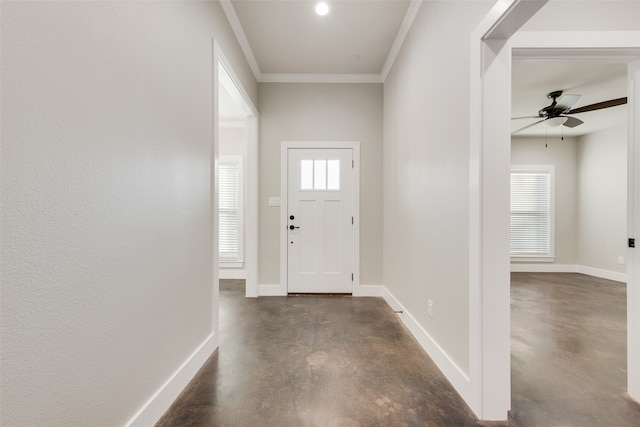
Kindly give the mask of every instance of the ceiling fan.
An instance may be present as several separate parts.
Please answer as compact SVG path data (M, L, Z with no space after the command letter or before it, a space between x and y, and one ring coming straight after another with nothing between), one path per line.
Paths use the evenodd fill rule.
M573 128L585 122L575 117L569 115L581 113L603 109L625 104L627 103L627 97L619 98L588 105L574 109L570 108L577 102L581 95L575 94L563 94L562 90L547 93L547 98L552 99L552 104L539 110L538 116L528 116L511 118L512 120L525 119L541 119L535 122L514 131L512 133L520 132L543 122L548 127L555 127L563 125L570 128Z

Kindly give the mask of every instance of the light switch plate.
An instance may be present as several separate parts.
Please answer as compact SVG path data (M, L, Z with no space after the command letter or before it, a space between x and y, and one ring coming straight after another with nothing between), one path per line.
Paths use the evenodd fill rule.
M268 197L268 206L271 207L279 207L280 205L280 197Z

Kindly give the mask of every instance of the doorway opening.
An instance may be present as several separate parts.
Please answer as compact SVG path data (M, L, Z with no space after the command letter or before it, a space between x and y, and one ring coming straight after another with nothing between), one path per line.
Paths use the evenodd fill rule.
M636 125L640 120L640 31L548 32L542 31L516 32L537 11L526 7L535 3L515 0L487 18L477 30L474 36L479 42L472 55L473 70L472 79L472 107L471 134L471 236L470 267L472 274L470 293L471 335L471 355L470 376L478 381L471 407L483 419L505 419L511 401L510 366L509 231L509 211L510 117L512 49L520 49L538 57L563 57L577 60L606 61L613 58L628 63L629 122L628 127L628 238L633 239L640 228L640 175L637 171L640 166L640 127ZM636 266L640 265L640 252L630 248L627 252L627 380L628 394L636 400L640 399L640 277ZM546 2L538 2L539 9Z
M556 158L546 160L554 163L556 170L570 169L560 152L574 143L574 195L567 191L557 192L556 202L564 207L556 206L556 216L565 215L573 209L573 221L562 218L565 227L555 227L555 255L553 264L512 265L512 271L550 272L538 289L552 289L559 301L563 292L576 291L574 298L568 298L553 317L554 296L548 295L546 315L538 320L548 325L562 317L566 324L547 336L548 340L561 339L554 351L573 359L574 378L581 376L589 385L576 385L570 378L561 386L577 388L576 393L615 395L620 400L627 390L627 379L633 387L631 375L627 378L628 370L633 371L635 362L627 359L627 348L632 355L635 324L627 322L626 311L634 305L634 299L627 300L625 285L627 281L627 242L633 218L629 218L627 164L630 168L629 176L633 176L633 164L628 160L627 150L633 148L633 136L629 142L628 112L626 104L581 115L585 128L602 121L601 128L572 138L571 134L580 129L544 129L544 143L540 139L538 155L528 151L537 161L555 151ZM530 50L514 48L512 70L513 98L517 97L520 62L524 56L529 67L543 66L547 69L579 69L583 84L571 79L571 73L545 74L549 80L556 80L553 90L568 89L569 93L588 94L582 105L628 96L628 72L630 58L616 59L607 54L587 60L570 50L556 49L551 56L548 52L536 58ZM533 396L523 396L523 390L532 393L527 384L525 372L519 371L518 356L526 358L516 319L512 319L512 360L514 364L512 375L512 398L516 409L522 410L523 402L537 399ZM528 143L513 137L511 145L512 164L523 160L523 145L531 147L531 136ZM514 280L512 307L518 307L519 297L527 282L520 274ZM594 361L583 362L582 352L602 357L600 368L595 370L585 366ZM557 389L563 375L559 374L546 382L540 377L537 385L542 388ZM587 293L611 302L603 307L592 306ZM572 328L570 319L572 313L582 320L573 333L563 334ZM526 276L531 281L542 280L539 274ZM543 351L544 345L532 346L531 351ZM589 276L561 275L560 273L582 273ZM607 323L624 327L607 330ZM627 335L618 333L628 325ZM593 372L608 372L610 375L600 376ZM569 206L571 197L575 197L575 205ZM567 400L565 406L579 403ZM597 282L589 275L604 279ZM549 288L549 283L555 283L556 288ZM635 285L630 283L632 296ZM588 339L578 340L583 335ZM614 307L618 310L606 312ZM595 322L589 325L589 318Z
M511 159L511 352L512 416L515 421L525 414L538 417L539 424L557 424L579 422L575 414L585 417L585 422L621 402L626 389L626 290L627 182L627 106L623 104L583 113L563 115L577 118L578 125L549 127L537 112L552 102L546 93L563 90L557 104L568 111L579 111L582 107L627 96L627 67L625 63L558 60L523 60L514 52L512 67L512 118ZM540 186L537 173L519 173L521 169L538 170L545 167L554 168L552 179ZM620 424L626 424L622 407L613 417L621 416ZM562 401L562 412L557 409L557 401ZM536 407L535 413L527 410L532 406Z
M257 203L258 184L257 179L258 147L257 139L258 131L257 111L222 53L218 49L217 62L217 122L216 167L217 229L218 245L217 249L218 269L218 278L223 279L243 279L245 283L245 296L250 297L257 297L257 224L258 220Z

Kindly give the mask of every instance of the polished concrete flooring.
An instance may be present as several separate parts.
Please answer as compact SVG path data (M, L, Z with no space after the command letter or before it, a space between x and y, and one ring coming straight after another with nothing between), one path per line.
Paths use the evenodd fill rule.
M466 426L486 425L477 421L464 403L385 302L378 298L355 298L340 296L300 296L245 299L242 281L222 281L220 293L220 346L160 421L156 427L181 426ZM509 425L522 427L581 426L640 426L640 405L624 398L626 361L625 286L619 283L596 280L580 275L543 275L519 273L512 276L512 413Z
M615 426L640 426L640 405L626 397L626 284L578 274L511 273L511 311L512 423L521 427L536 426L590 427Z

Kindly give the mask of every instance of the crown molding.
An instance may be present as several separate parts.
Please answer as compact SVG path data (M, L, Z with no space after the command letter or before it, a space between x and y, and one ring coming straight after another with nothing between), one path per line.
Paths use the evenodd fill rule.
M253 73L256 80L260 82L261 72L254 55L247 38L242 26L238 18L234 8L230 0L220 0L220 4L239 43L247 61Z
M422 0L412 0L409 6L387 57L380 74L382 83L384 82L390 71L409 31L418 12L422 4Z
M330 74L292 73L263 73L258 81L266 83L383 83L380 74Z

